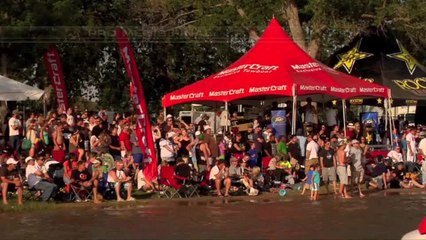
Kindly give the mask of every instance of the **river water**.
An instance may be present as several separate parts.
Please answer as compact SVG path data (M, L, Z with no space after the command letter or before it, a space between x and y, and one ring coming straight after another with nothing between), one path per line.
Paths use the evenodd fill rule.
M219 198L203 198L184 200L149 201L134 205L113 204L105 206L96 206L92 204L75 208L62 208L40 212L0 214L0 239L138 239L298 239L400 239L403 234L417 227L422 218L426 215L426 192L418 191L380 192L369 194L367 198L335 199L331 196L322 196L319 202L310 202L307 197L291 196L281 198L275 195L271 197Z

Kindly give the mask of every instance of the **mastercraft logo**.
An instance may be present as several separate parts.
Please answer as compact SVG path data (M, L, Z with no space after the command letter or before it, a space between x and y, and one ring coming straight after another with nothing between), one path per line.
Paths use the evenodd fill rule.
M290 66L297 72L301 73L306 72L310 72L321 71L322 69L318 63L314 62L309 62L311 63L301 64L295 64Z
M204 96L204 92L201 92L197 93L182 94L178 95L171 95L170 97L170 101L182 100L189 99L193 99L202 98Z
M239 65L239 66L223 70L215 75L214 78L218 78L226 76L228 76L242 72L246 73L265 74L269 74L279 69L279 66L269 65L263 65L255 63L251 64L247 64Z

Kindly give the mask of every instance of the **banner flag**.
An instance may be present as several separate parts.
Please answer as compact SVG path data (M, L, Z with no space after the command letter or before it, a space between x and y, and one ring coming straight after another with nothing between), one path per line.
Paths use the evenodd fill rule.
M52 86L54 90L58 107L59 108L63 109L63 112L67 110L69 105L68 104L67 93L63 73L60 59L60 55L55 46L50 46L48 50L44 55L44 60Z
M134 53L127 36L125 32L122 28L116 28L115 32L117 41L119 45L121 55L124 62L125 68L129 78L130 78L130 93L132 102L136 117L136 133L138 140L138 142L144 156L144 161L149 163L144 170L144 175L148 180L152 180L158 176L157 163L154 141L148 112L141 80L137 67L134 55Z
M275 135L278 139L281 136L286 136L286 112L283 108L283 110L277 110L271 111L271 121L273 129L274 129Z

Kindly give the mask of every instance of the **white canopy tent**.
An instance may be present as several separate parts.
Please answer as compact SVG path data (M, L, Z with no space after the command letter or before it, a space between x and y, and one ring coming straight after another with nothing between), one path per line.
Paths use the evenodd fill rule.
M35 87L32 87L23 83L17 81L0 75L0 101L17 101L34 100L38 100L43 96L44 92L44 91L39 89Z

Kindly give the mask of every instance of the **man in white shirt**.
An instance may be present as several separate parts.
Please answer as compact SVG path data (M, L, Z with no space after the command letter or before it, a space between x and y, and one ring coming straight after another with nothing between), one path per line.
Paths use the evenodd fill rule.
M391 159L394 164L396 163L403 162L403 156L401 152L401 148L398 146L397 146L387 154L387 157Z
M176 151L172 143L174 135L174 132L169 132L166 137L168 138L162 138L159 143L160 149L160 156L163 162L164 161L169 162L169 163L174 161L175 160L174 158Z
M210 172L209 178L211 185L211 186L216 188L217 194L218 196L222 196L221 189L222 185L226 186L225 187L225 192L224 196L227 197L229 196L229 192L231 185L231 180L229 177L229 173L224 161L218 161L217 165L212 168Z
M45 166L44 165L44 157L40 155L35 163L34 158L28 157L24 160L27 165L26 170L26 175L28 183L29 189L33 188L42 192L41 197L42 201L46 202L56 194L57 185L51 182L52 180L48 174Z
M306 147L306 155L305 170L305 174L307 174L311 165L315 165L319 163L318 160L318 156L319 146L312 135L308 135L307 139L308 141L308 143Z
M426 159L426 132L422 132L424 131L420 132L420 135L419 135L421 139L419 143L418 150L419 150L418 155L419 153L421 157L422 155L423 160Z
M9 130L9 143L13 150L17 150L19 146L20 131L22 127L22 124L19 118L19 111L17 110L15 110L11 113L13 114L11 118L10 118L8 122Z
M416 151L416 147L415 134L416 130L413 126L412 128L410 128L409 132L406 136L407 148L407 157L406 161L407 161L406 165L408 173L409 172L413 172L414 170L414 166Z

